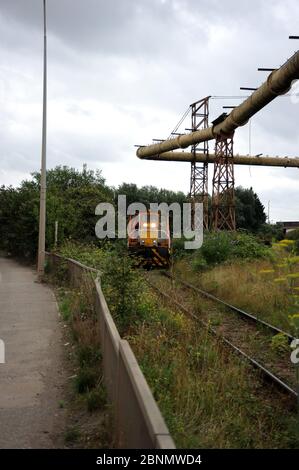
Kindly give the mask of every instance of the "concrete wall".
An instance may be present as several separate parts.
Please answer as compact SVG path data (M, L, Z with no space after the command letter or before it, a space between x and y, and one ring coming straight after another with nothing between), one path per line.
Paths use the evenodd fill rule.
M131 448L175 448L163 418L135 357L127 341L121 340L119 347L118 388L117 410L116 411L118 436L117 436L120 447Z
M75 288L87 282L91 283L95 289L95 308L98 316L101 339L101 345L103 360L104 378L109 399L113 406L115 415L117 447L143 449L153 448L162 449L176 449L163 418L129 343L121 338L111 315L102 291L99 276L95 279L94 278L99 272L70 259L65 259L57 255L46 253L51 269L56 270L61 263L67 261L70 282Z
M108 308L104 295L103 295L99 280L95 280L96 290L96 294L95 298L96 302L96 311L98 315L100 328L101 342L102 353L103 359L104 377L108 395L112 403L117 402L118 386L119 348L119 346L121 339L115 324Z

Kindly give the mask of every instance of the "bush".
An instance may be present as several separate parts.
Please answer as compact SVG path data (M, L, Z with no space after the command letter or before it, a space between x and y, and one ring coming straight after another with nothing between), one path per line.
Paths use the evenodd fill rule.
M257 238L251 235L244 233L236 233L234 240L233 238L232 255L233 257L247 259L252 259L267 258L271 256L270 251L263 243L259 242Z
M188 253L187 249L186 251L184 246L185 240L184 238L179 238L175 239L175 237L172 241L172 255L175 259L179 259L183 257L184 255L188 254Z
M289 351L289 347L288 338L285 334L281 333L278 333L272 337L270 345L271 349L272 349L280 353L288 352Z
M81 434L80 430L76 427L75 427L67 430L64 437L66 444L74 443L74 442L78 441L81 435Z
M229 232L214 232L205 237L200 253L208 264L218 264L225 261L230 257L232 250L231 238Z
M263 224L259 229L258 233L257 233L259 237L263 242L267 242L270 243L274 240L281 241L284 237L283 225L279 223L274 224L270 224L266 223L268 224Z
M206 235L202 247L197 251L193 260L193 268L196 270L200 270L204 269L206 265L213 265L223 263L232 258L247 259L270 258L271 254L270 249L260 242L258 240L255 236L242 232L223 232L214 232Z
M116 244L107 254L105 262L103 265L101 280L104 294L112 313L119 323L120 331L122 335L134 320L138 311L138 309L142 299L144 286L144 281L139 273L136 269L136 260L129 256L126 245Z
M104 262L106 251L95 244L86 244L71 240L67 240L59 247L59 254L64 257L73 259L82 263L86 265L100 270L102 265Z
M102 386L101 386L97 389L93 390L88 393L87 398L87 408L89 412L92 412L96 410L102 409L106 406L107 400L107 396L106 389Z
M299 229L294 229L296 230L293 230L289 232L288 231L287 237L288 239L295 240L299 240Z
M96 365L100 363L102 356L101 357L101 352L98 346L96 347L92 345L80 345L78 348L78 353L77 351L78 359L79 363L81 367L90 366Z
M79 372L76 378L76 389L79 394L81 394L85 393L89 391L95 387L98 380L98 376L94 369L87 368L82 368Z
M206 261L201 254L197 254L192 261L192 269L195 271L204 271L207 267L208 266Z
M299 254L299 229L297 229L292 231L287 234L288 238L288 239L296 241L295 242L294 247L293 247L296 254Z
M64 321L68 321L71 317L72 316L71 307L71 298L66 296L61 301L59 307L61 315Z

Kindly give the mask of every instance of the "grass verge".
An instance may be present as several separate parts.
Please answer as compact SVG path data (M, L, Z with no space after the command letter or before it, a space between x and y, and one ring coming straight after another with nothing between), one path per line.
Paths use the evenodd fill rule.
M100 345L100 334L98 322L94 312L93 297L90 287L83 282L82 289L71 289L66 286L60 288L56 287L56 295L64 327L65 345L67 351L68 367L72 372L66 400L61 401L61 406L67 410L67 424L64 438L66 448L114 448L114 427L112 411L107 399L106 390L103 381L102 359ZM56 279L51 276L52 282Z

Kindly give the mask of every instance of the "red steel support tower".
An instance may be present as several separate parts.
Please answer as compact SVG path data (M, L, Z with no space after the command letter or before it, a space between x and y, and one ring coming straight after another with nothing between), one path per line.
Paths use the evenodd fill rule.
M203 204L203 225L204 229L208 229L209 225L208 216L208 162L200 163L196 162L196 152L204 153L208 158L209 152L209 147L208 140L199 144L194 144L191 150L193 157L191 164L190 193L190 197L193 208L195 203L198 202ZM210 95L190 105L191 109L191 131L193 132L201 129L205 129L209 127L209 103ZM192 212L192 225L194 218L194 209Z
M219 136L216 138L214 171L213 180L212 213L212 230L227 230L232 231L236 230L235 208L234 173L233 146L233 134L229 136Z

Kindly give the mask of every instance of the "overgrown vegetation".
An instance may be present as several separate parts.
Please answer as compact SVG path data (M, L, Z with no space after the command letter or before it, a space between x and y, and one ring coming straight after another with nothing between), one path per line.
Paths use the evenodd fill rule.
M282 403L270 397L249 367L230 354L218 343L212 340L207 331L199 327L191 320L187 319L179 313L162 307L158 300L153 304L151 316L134 333L130 332L130 341L167 422L171 433L179 447L196 448L242 448L295 447L299 445L298 434L292 430L296 423L296 417L286 412Z
M62 313L69 323L71 328L76 347L76 359L78 366L78 371L74 380L74 384L75 388L79 394L86 394L96 389L101 390L103 386L102 369L102 359L100 347L100 334L96 316L94 310L93 291L87 279L82 285L81 289L75 290L61 291L59 297L62 308ZM65 316L66 306L68 312Z
M294 247L293 247L297 255L299 255L299 229L297 229L292 231L288 234L288 238L291 240L294 240Z
M211 232L205 234L202 247L193 254L192 262L195 270L200 270L207 266L219 264L236 259L250 260L257 259L271 259L271 253L269 249L255 237L251 234L243 232L229 232L221 231L219 232Z
M117 212L117 199L119 195L126 195L127 205L133 202L139 202L148 207L151 202L158 203L164 202L170 204L176 202L181 205L188 200L187 196L180 191L176 192L151 186L138 187L134 184L125 183L116 188L108 186L100 171L89 170L84 166L82 172L65 166L60 166L47 171L47 212L46 247L49 251L55 247L55 222L58 221L58 247L69 239L84 243L93 243L101 247L105 242L97 240L94 231L97 220L95 209L100 202L108 202L114 204ZM33 260L36 255L38 232L39 202L39 189L40 173L33 173L31 180L23 181L18 188L0 186L0 249L7 251L16 256ZM244 189L239 187L236 191L236 214L238 227L255 232L262 228L265 218L264 209L257 196L251 189ZM172 216L170 211L170 223Z
M102 356L100 346L100 334L98 322L94 309L94 297L93 282L89 275L82 276L80 288L75 289L69 285L64 262L60 261L54 272L50 270L48 277L51 282L59 285L56 291L61 315L64 322L69 326L71 334L71 350L70 357L74 364L76 372L73 378L73 402L67 405L71 414L72 409L85 408L87 413L98 415L98 421L90 423L86 429L87 418L81 427L80 422L73 426L69 426L65 434L65 441L68 446L79 447L90 447L103 448L113 446L113 427L112 423L113 417L107 401L106 391L103 381ZM66 251L74 250L77 245L77 253L80 253L79 246L74 243L70 243L65 247ZM62 273L64 282L61 288Z
M272 248L267 247L258 242L252 235L244 234L228 234L222 232L217 234L213 234L205 240L203 247L189 258L183 258L177 262L175 270L177 274L186 278L194 284L230 303L272 323L277 326L295 334L292 319L297 317L299 310L299 257L296 253L296 245L294 240L283 239L279 242L273 243Z
M219 343L210 337L207 329L200 328L197 323L165 305L161 301L146 284L141 273L134 268L133 262L119 247L110 249L98 260L102 270L102 284L108 304L122 334L130 343L135 353L178 447L189 448L202 448L213 447L227 448L298 447L298 439L295 416L286 411L282 398L271 397L250 367L231 354ZM94 395L89 393L89 409L93 407L94 401L101 400L101 394ZM86 262L79 246L77 258L74 245L72 249L74 258ZM273 348L281 348L283 341L279 339L273 340ZM123 300L123 306L119 302L120 296Z
M101 271L102 285L107 302L122 335L129 340L165 418L178 447L238 447L247 448L270 447L298 447L298 431L294 416L285 409L282 399L271 397L264 389L255 373L208 335L208 329L199 328L198 324L165 305L148 287L122 242L96 241L94 234L96 219L94 208L101 202L116 202L118 194L126 194L128 203L139 201L147 206L151 202L186 202L186 195L149 186L139 188L135 185L123 184L117 189L107 186L100 172L95 173L84 168L82 172L66 167L59 167L48 172L47 218L47 249L54 248L54 222L59 221L58 250L63 256L75 259ZM293 332L299 330L299 274L299 234L293 232L291 241L278 242L271 248L265 244L282 238L282 227L265 225L264 209L253 189L238 188L236 192L238 228L247 229L233 234L224 232L206 234L201 249L187 254L183 249L183 240L173 241L175 271L209 291L230 302ZM99 330L93 309L93 299L89 284L83 281L81 289L70 289L67 280L67 264L61 261L54 280L60 285L66 283L58 292L62 320L71 327L77 370L74 379L74 388L78 402L91 414L102 413L110 419L102 376ZM18 189L0 187L0 248L22 257L34 258L37 242L39 191L39 174L34 174L32 180L23 182ZM68 429L65 436L66 442L77 446L82 437L78 425ZM274 351L285 351L285 337L277 335L270 343ZM101 445L111 444L111 434L102 428Z
M244 229L249 230L252 232L257 232L263 225L266 221L266 217L264 207L260 201L257 195L252 188L248 189L245 189L241 187L237 187L235 190L236 208L236 222L238 229Z
M104 248L99 248L92 244L86 245L75 242L68 241L59 249L62 256L74 259L88 266L98 269L101 273L101 283L106 299L113 314L117 320L121 332L126 330L128 326L142 321L147 312L147 303L143 296L144 282L143 278L136 269L136 260L129 255L127 249L126 244L121 241L112 244L108 242ZM64 310L64 304L69 302L68 298L63 300L62 307L62 313Z
M58 221L58 244L70 237L85 243L94 239L94 229L96 221L95 208L100 201L113 202L113 192L105 183L100 171L94 172L85 168L81 172L67 167L58 167L47 172L47 213L46 244L48 249L54 247L55 221ZM33 259L36 255L38 232L39 200L39 187L40 173L33 173L31 181L23 181L18 188L7 187L1 186L0 191L0 240L1 248L15 255L25 258Z

